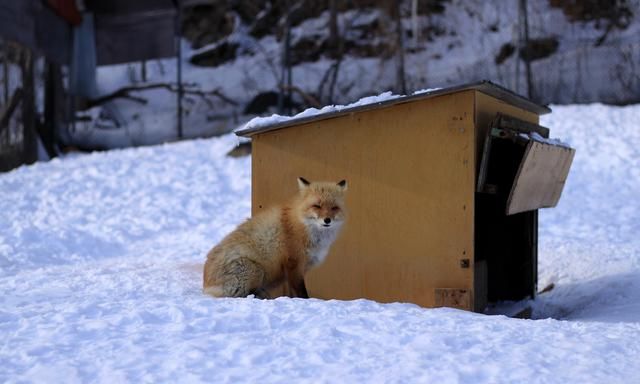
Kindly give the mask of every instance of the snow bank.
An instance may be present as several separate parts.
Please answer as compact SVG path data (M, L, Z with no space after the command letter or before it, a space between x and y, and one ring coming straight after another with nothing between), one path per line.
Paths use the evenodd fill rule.
M199 140L159 146L71 156L22 168L0 176L0 213L0 277L12 276L21 271L62 264L81 264L137 254L151 256L156 260L187 258L203 252L210 242L215 241L250 214L250 159L227 159L224 154L239 141L234 137L226 136L216 140Z
M640 201L637 196L640 189L640 133L635 122L640 121L640 106L614 107L596 104L585 106L552 106L553 113L542 117L541 124L552 128L552 136L561 138L577 150L561 200L555 209L541 210L540 219L539 270L539 288L555 282L556 287L552 292L540 296L536 303L536 312L540 318L548 316L571 319L640 322L640 237Z
M595 105L559 107L541 122L577 149L574 165L558 208L540 211L540 287L553 282L556 289L541 295L534 303L534 316L545 320L520 320L445 309L424 309L407 303L381 304L369 301L214 299L201 295L201 267L208 249L250 214L250 160L229 158L223 155L238 142L233 136L151 147L73 156L17 169L0 177L0 328L3 342L0 351L0 382L286 382L427 382L450 383L539 382L554 383L581 382L640 383L640 239L640 203L636 197L640 187L640 133L634 125L640 120L640 106L620 108Z

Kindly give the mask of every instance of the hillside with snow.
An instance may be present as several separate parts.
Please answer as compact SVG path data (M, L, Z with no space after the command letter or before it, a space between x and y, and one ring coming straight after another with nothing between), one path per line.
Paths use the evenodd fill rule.
M539 287L554 283L555 288L532 301L534 320L524 320L445 309L426 309L405 303L382 304L366 300L344 301L309 299L214 299L201 294L201 270L207 250L250 214L250 158L231 158L224 155L239 142L234 136L99 153L69 155L0 175L0 381L8 383L153 382L409 382L476 383L524 382L533 383L631 383L640 381L640 210L640 134L635 123L640 120L640 106L614 107L596 104L583 106L557 106L541 122L578 150L560 205L540 213Z
M282 102L286 113L296 113L311 107L350 103L363 97L389 91L399 94L409 94L424 88L445 87L483 80L489 80L543 104L557 104L598 102L621 104L640 102L640 20L640 1L634 0L621 2L548 0L529 0L527 8L529 39L526 45L522 38L522 16L517 2L462 0L400 1L400 29L385 2L366 0L337 2L335 44L331 36L332 15L327 1L295 0L287 7L279 0L262 0L249 2L207 2L185 9L183 21L182 62L186 94L182 102L185 138L207 137L228 132L252 118L278 112L280 87L291 89L291 100ZM65 138L65 143L86 149L117 148L163 143L177 138L176 86L177 70L176 59L146 61L144 72L139 62L97 68L97 87L100 95L108 95L124 87L162 84L171 86L136 91L88 111L78 111L80 119ZM291 80L289 85L284 56L287 14L291 24L289 57ZM526 73L527 63L531 69L531 93Z

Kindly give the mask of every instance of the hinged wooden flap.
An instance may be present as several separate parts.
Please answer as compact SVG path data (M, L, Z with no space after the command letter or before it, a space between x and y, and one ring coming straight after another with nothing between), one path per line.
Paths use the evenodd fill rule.
M549 137L549 128L544 127L536 124L498 113L492 122L486 135L481 158L477 184L477 192L486 193L496 193L498 186L487 182L489 169L490 167L489 162L503 161L496 159L491 160L492 156L492 144L494 140L506 140L523 145L527 144L533 134L542 139ZM509 180L510 184L507 188L510 189L512 180Z
M561 195L575 153L575 149L562 145L555 144L536 135L532 134L521 162L508 198L506 210L507 215L548 207L556 206Z

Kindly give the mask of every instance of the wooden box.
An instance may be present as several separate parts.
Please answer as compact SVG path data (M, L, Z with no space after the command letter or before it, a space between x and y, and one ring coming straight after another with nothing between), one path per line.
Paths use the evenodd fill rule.
M537 276L537 208L556 205L573 156L573 148L547 143L548 129L538 126L539 115L551 111L490 82L481 82L344 109L327 114L293 119L269 126L245 127L236 134L252 138L252 210L254 214L273 204L287 199L297 191L296 178L302 176L310 180L348 180L347 205L349 216L341 235L333 246L325 263L309 273L306 280L310 296L325 299L350 299L365 298L383 302L411 302L425 307L444 306L480 311L491 301L516 300L535 295ZM528 156L540 156L539 152L528 147L539 144L561 154L537 168L534 163L534 181L521 179L532 173L521 169ZM538 191L530 188L541 180L546 182ZM519 212L509 212L510 205L517 204ZM523 192L512 193L518 184ZM559 172L557 162L564 162Z

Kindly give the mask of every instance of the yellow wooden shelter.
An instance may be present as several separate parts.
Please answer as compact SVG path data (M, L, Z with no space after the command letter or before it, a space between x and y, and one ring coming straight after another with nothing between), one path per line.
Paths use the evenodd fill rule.
M481 312L489 302L535 297L537 277L537 209L555 205L559 199L575 150L547 139L550 130L538 125L539 116L551 111L490 82L480 82L336 110L326 114L292 119L269 125L247 125L235 133L252 139L252 210L254 214L293 195L297 191L296 178L302 176L310 180L347 180L349 184L346 204L349 216L342 233L332 248L326 262L306 276L310 296L325 299L347 299L366 298L382 302L411 302L425 307L448 306Z

